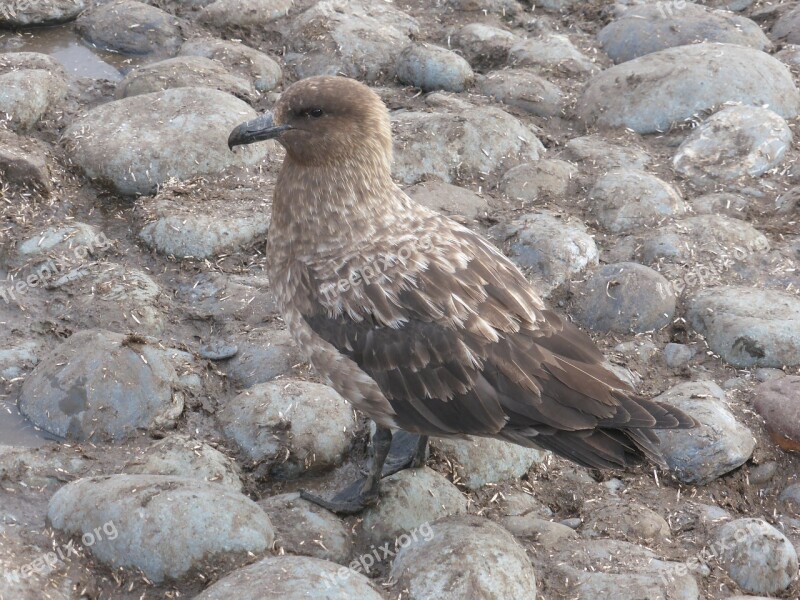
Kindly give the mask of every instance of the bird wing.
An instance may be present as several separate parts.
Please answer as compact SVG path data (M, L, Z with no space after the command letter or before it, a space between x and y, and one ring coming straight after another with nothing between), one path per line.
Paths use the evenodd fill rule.
M636 448L658 459L653 433L635 434L636 428L681 426L681 415L642 398L610 371L592 340L578 328L546 308L519 270L494 246L471 231L437 215L405 238L379 242L337 262L334 278L322 279L315 275L331 270L330 260L308 277L319 286L300 313L312 332L344 354L375 382L392 407L398 426L409 431L433 435L469 434L504 438L517 443L544 446L588 466L621 466ZM635 430L633 442L613 430Z

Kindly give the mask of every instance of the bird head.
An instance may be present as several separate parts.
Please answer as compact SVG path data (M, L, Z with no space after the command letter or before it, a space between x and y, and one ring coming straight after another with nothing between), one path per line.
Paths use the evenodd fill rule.
M275 139L286 149L288 157L295 163L317 166L356 161L364 163L384 163L388 167L391 163L391 132L388 112L382 101L369 87L355 80L342 77L318 76L296 82L285 90L271 112L237 126L231 133L228 141L229 147L271 139Z

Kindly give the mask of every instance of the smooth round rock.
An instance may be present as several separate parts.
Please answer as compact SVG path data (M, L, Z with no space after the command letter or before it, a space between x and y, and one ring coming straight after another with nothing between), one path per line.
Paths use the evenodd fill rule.
M602 537L619 538L634 542L650 542L664 540L670 537L671 531L669 525L663 517L653 510L633 502L621 503L614 501L605 503L593 504L590 513L586 518L580 532L583 537L591 538Z
M127 336L100 330L88 330L76 333L49 353L25 380L20 395L20 410L36 425L53 434L78 441L122 441L140 429L171 428L184 409L183 395L173 388L178 379L173 366L158 347L131 342Z
M288 331L259 328L248 332L247 337L240 342L238 354L225 365L226 374L234 384L243 388L249 388L257 384L265 383L291 371L292 367L305 361L301 352Z
M458 30L452 38L452 43L458 47L473 68L494 68L504 66L508 59L509 50L519 39L516 35L509 31L481 23L470 23Z
M206 88L178 88L128 98L100 105L74 121L64 134L64 140L70 157L88 177L110 186L123 195L151 195L170 178L184 180L196 175L215 174L232 165L252 165L261 162L268 150L270 144L254 144L232 153L227 144L228 135L235 126L256 116L255 111L242 101L226 93Z
M11 189L25 188L46 196L50 195L54 188L54 180L50 166L50 159L43 145L36 140L17 135L9 130L0 130L0 176Z
M271 471L275 477L294 478L304 473L324 470L341 463L350 446L356 430L356 424L351 405L330 387L317 383L299 380L282 379L254 386L228 401L217 414L223 433L252 461L274 461Z
M666 365L672 368L678 368L688 363L695 355L695 350L690 346L674 343L668 343L665 347L663 352Z
M676 306L676 297L668 281L656 271L636 263L619 263L602 266L585 281L576 286L575 318L588 328L598 331L626 333L659 330L672 321Z
M217 0L205 6L200 13L199 20L203 24L219 28L262 28L271 22L285 16L293 5L293 0Z
M564 75L583 76L598 71L598 66L576 48L566 35L551 33L522 40L512 46L509 51L509 63L515 67L531 67Z
M787 589L798 573L798 556L792 543L779 531L761 519L745 518L729 522L721 526L716 535L717 546L722 549L720 553L720 563L734 581L745 591L760 594L775 594Z
M536 577L525 551L505 529L483 518L468 516L440 520L432 524L433 535L428 539L420 537L400 550L392 566L391 577L398 582L400 589L408 589L408 600L425 600L433 598L440 600L486 600L504 598L536 598Z
M563 94L559 87L533 72L525 69L509 69L492 72L479 79L478 86L482 94L506 105L537 116L549 117L561 114L562 98Z
M768 381L757 386L753 392L755 399L753 406L762 417L773 441L785 450L800 452L800 376L788 376Z
M791 513L800 516L800 482L787 486L780 495L779 499L789 511Z
M263 92L274 89L282 80L282 71L280 65L269 56L242 43L217 39L199 39L186 41L181 47L179 55L184 56L199 56L217 61L223 64L230 72L250 80L256 91Z
M688 303L687 317L694 328L705 336L710 348L721 356L723 360L737 367L778 367L800 365L800 299L793 294L781 291L735 286L723 286L700 290Z
M66 22L75 19L87 6L86 0L6 0L0 11L0 24L12 27L27 27L39 25L49 25Z
M463 58L451 50L430 44L422 43L412 43L402 50L398 57L395 69L398 79L402 82L419 88L425 91L442 90L454 92L461 92L471 85L474 79L474 75L468 62Z
M67 93L67 83L60 75L39 69L24 69L0 74L0 114L4 114L4 119L8 124L9 128L15 131L24 131L29 129L45 118L63 101Z
M299 600L383 600L383 596L375 589L369 579L354 569L350 569L331 562L310 557L286 555L266 558L234 572L221 579L195 597L195 600Z
M651 157L643 150L633 145L622 145L610 143L603 137L596 135L588 135L571 139L565 144L564 151L565 158L574 163L578 163L581 167L599 171L603 173L613 169L622 169L641 170L652 161Z
M771 32L773 38L782 42L793 44L800 44L800 7L794 7L779 17L773 25Z
M524 163L508 170L503 176L499 184L500 189L504 195L511 199L526 202L533 202L544 199L561 199L566 197L570 189L572 180L578 176L578 168L569 162L557 159L542 159L532 163Z
M667 131L671 125L690 119L696 114L728 101L757 106L765 105L785 119L796 117L800 108L800 94L787 67L767 54L756 49L729 44L701 43L672 48L649 54L607 69L590 80L577 104L577 117L588 126L629 128L639 133L651 133Z
M660 441L660 449L667 463L681 482L699 485L704 485L742 465L751 458L755 445L755 440L749 429L738 421L728 407L725 392L712 381L699 381L680 384L653 399L671 405L685 412L698 422L698 426L692 429L676 430L654 430Z

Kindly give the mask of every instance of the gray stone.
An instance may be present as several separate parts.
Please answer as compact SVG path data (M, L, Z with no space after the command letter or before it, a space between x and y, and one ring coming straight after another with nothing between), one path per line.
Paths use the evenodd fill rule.
M487 69L500 67L506 64L510 48L520 39L510 31L480 23L470 23L457 31L452 37L452 41L462 52L465 57L473 67Z
M211 38L205 39L189 40L182 45L179 54L186 56L200 56L220 62L231 72L250 80L255 90L259 92L264 92L274 89L282 81L282 71L280 66L277 62L267 55L242 43Z
M381 498L378 504L367 508L362 514L363 519L360 537L364 544L371 544L377 547L388 541L392 545L398 543L401 535L424 534L432 522L440 518L452 515L461 515L467 511L467 501L457 487L441 475L426 467L418 469L409 469L401 471L382 480Z
M720 42L752 47L761 50L769 50L772 44L758 25L752 20L725 12L712 10L702 6L684 2L683 6L667 15L668 2L653 5L635 6L625 11L622 16L603 28L597 36L603 49L615 63L619 63L672 47L701 42Z
M562 98L562 92L558 87L531 71L524 69L507 69L509 70L494 71L479 79L479 88L481 93L509 106L534 115L544 117L555 116L561 114Z
M711 193L696 197L691 200L691 205L695 213L700 215L705 214L725 216L738 219L745 219L747 215L746 211L750 203L744 196L732 193L718 192L720 193Z
M0 524L0 568L4 574L0 581L0 597L16 600L41 600L45 592L48 600L75 600L75 587L81 585L81 579L74 575L70 576L70 570L66 562L61 560L49 544L35 545L21 536L26 533L23 527L6 527Z
M169 475L196 479L221 485L238 492L243 490L243 484L239 474L239 469L235 462L218 450L203 442L187 435L178 433L165 438L153 444L125 465L124 472L130 474L144 474Z
M268 497L258 502L259 506L267 513L276 533L276 544L288 553L309 556L342 564L348 564L353 550L352 533L342 520L329 511L301 498L298 492Z
M5 73L29 69L46 71L58 76L66 80L68 75L61 63L56 59L48 54L37 52L4 52L0 54L0 73Z
M776 474L778 465L775 461L767 461L767 462L751 467L748 474L748 480L751 485L762 485L768 483L774 476Z
M794 7L778 18L772 27L771 34L773 38L779 41L794 44L800 44L800 7Z
M117 98L123 98L175 88L192 87L205 87L225 92L244 100L251 100L255 93L250 81L239 76L232 74L220 63L214 60L198 56L180 56L144 65L131 71L117 86Z
M216 415L226 437L232 441L250 461L268 461L271 475L283 478L295 478L303 473L325 470L341 463L351 444L357 426L350 404L331 388L322 384L299 380L284 379L253 386L227 402Z
M257 384L265 383L290 372L294 366L305 362L304 358L288 331L265 328L259 328L248 332L247 337L239 342L239 350L234 358L225 365L225 371L232 383L243 388L249 388Z
M676 299L673 291L667 280L657 272L637 263L617 263L603 266L593 273L588 280L576 285L575 318L585 326L597 331L625 333L659 330L671 322L675 313Z
M392 566L391 577L398 582L400 588L409 590L409 600L422 600L427 599L452 600L468 598L472 600L486 600L500 598L536 598L536 578L525 551L505 529L483 518L470 516L440 520L430 526L433 530L430 539L418 538L400 550Z
M434 180L428 180L415 185L405 190L412 199L426 207L459 220L459 216L465 218L469 221L485 216L488 210L488 204L486 199L468 189L450 184Z
M524 163L508 170L503 176L499 183L499 187L503 194L510 199L525 202L533 202L543 199L549 199L558 200L566 197L569 193L573 179L577 178L578 170L574 165L566 161L557 159L542 159L532 163Z
M522 515L520 516L507 516L500 519L500 524L516 537L525 538L532 538L535 543L548 549L565 538L578 539L578 535L574 529L562 524L538 518L533 515Z
M786 375L783 370L775 368L757 368L753 373L755 379L761 382L765 382L772 381L776 379L784 378Z
M745 177L757 177L780 165L792 143L792 132L785 120L771 110L762 107L736 106L722 109L704 122L692 132L680 146L672 161L674 169L698 187L727 183Z
M7 380L16 378L22 376L22 374L38 364L41 351L41 344L33 340L26 340L15 344L8 343L3 345L0 349L0 377Z
M80 449L62 446L50 445L38 448L14 447L0 444L0 480L6 483L19 483L28 488L45 489L53 492L66 482L81 476L91 467L90 463L85 457Z
M675 343L668 343L664 348L664 359L667 365L672 368L678 368L687 364L695 355L695 350L691 346Z
M716 541L720 549L720 562L729 575L744 591L762 594L775 594L787 589L798 573L798 558L794 546L782 533L761 519L745 518L726 523L720 527L716 536Z
M795 483L785 488L780 494L779 499L786 507L790 513L800 516L800 483Z
M293 4L293 0L217 0L203 7L198 17L200 23L217 28L244 28L249 29L262 28L273 21L287 15Z
M518 479L525 475L533 464L544 462L546 455L544 451L533 448L529 448L489 438L474 437L466 440L441 438L433 441L432 446L443 453L454 465L460 483L470 490L474 490L488 484Z
M105 234L88 224L77 221L70 221L61 226L51 226L20 242L11 256L6 260L6 264L15 269L31 268L37 273L45 274L41 271L48 258L65 265L69 263L79 263L86 260L90 256L95 259L112 248L113 243Z
M509 255L533 280L539 293L547 296L557 287L568 281L588 267L598 265L598 251L593 238L581 222L573 221L550 212L540 212L526 215L509 223L496 225L490 229L490 233L499 245L506 247Z
M660 441L660 449L667 463L681 482L699 485L704 485L742 465L750 458L755 447L755 439L747 427L738 422L727 406L725 392L711 380L679 384L653 399L674 406L690 415L699 423L694 429L674 430L654 430Z
M511 167L521 162L537 160L545 149L532 130L514 117L496 107L477 107L465 103L460 115L438 112L395 112L392 116L395 139L395 157L392 174L403 183L410 184L432 176L448 183L462 177L469 177Z
M24 69L0 74L0 114L4 114L4 121L8 123L8 127L15 131L24 131L29 129L52 114L67 95L67 83L59 74L39 69Z
M525 516L532 515L541 518L549 518L553 517L553 511L541 501L529 493L518 491L510 491L503 494L500 510L504 516Z
M732 365L739 367L757 366L778 368L800 364L800 299L788 292L731 286L724 286L701 290L688 303L687 317L694 328L705 336L711 349Z
M375 589L369 579L354 568L349 569L330 562L310 557L286 555L267 558L232 573L218 581L194 598L197 600L270 600L338 600L353 599L364 600L382 600L383 596Z
M0 9L0 24L12 27L29 27L35 25L49 25L66 22L75 19L87 6L86 0L7 0Z
M588 538L607 537L627 540L633 542L647 542L662 541L669 538L671 533L669 525L658 513L646 507L630 501L623 503L616 500L592 504L591 512L586 518L580 532L583 537Z
M125 54L140 55L149 54L175 56L183 41L183 31L186 26L184 21L160 9L135 0L112 0L82 14L78 19L76 25L78 33L89 43L99 48Z
M573 76L590 74L599 70L597 65L575 47L566 35L551 33L539 37L522 40L509 49L509 63L516 67L534 67L553 73Z
M755 397L753 405L755 409L764 420L767 429L773 441L786 451L800 451L800 376L793 375L771 380L757 386L753 392Z
M665 219L685 214L687 208L676 188L660 179L643 171L628 169L617 169L609 172L601 176L589 192L589 198L592 203L592 210L601 225L610 231L616 233L626 232L656 225Z
M98 330L77 332L46 356L25 380L20 396L20 410L39 427L59 436L81 441L121 441L135 433L137 429L171 428L182 412L184 404L183 394L177 390L177 376L173 366L161 349L132 341L124 335Z
M607 69L590 80L578 102L577 115L586 126L625 127L640 133L653 133L668 130L671 125L693 118L696 114L728 101L756 106L767 105L784 119L796 117L800 106L800 96L787 67L767 54L751 48L728 44L702 43L673 48L650 54Z
M398 79L403 83L420 88L424 91L444 90L454 92L461 92L470 87L474 79L474 75L468 62L463 58L454 52L442 47L424 43L412 43L405 47L398 56L395 69Z
M42 145L34 140L17 135L7 130L0 130L0 179L11 188L26 188L46 196L50 195L53 190L53 179L47 155Z
M652 161L649 155L643 150L629 144L624 146L610 143L600 136L591 135L570 139L565 145L565 157L571 161L577 163L586 168L593 168L603 172L613 169L642 169Z
M64 134L68 155L89 177L112 187L118 192L125 195L152 194L170 178L185 179L201 174L215 174L232 165L251 165L260 163L272 145L256 144L231 152L226 142L231 129L242 122L255 117L257 113L245 103L223 92L206 88L178 88L124 99L100 105L74 121Z
M175 290L175 300L181 303L184 312L193 318L216 320L227 323L233 318L253 327L261 328L265 322L273 322L280 314L267 278L256 275L226 275L216 272L203 272L185 282L178 284ZM292 359L283 359L274 369L271 364L263 371L267 380L275 376L275 369L285 372L288 368L285 361ZM262 377L260 367L254 362L243 373L244 377ZM263 382L252 379L254 383Z
M148 578L156 582L179 579L198 569L240 565L270 549L274 539L272 527L266 514L251 500L222 486L184 478L153 475L113 475L81 479L62 487L50 500L47 513L48 522L55 529L72 536L80 536L95 558L112 568L129 567L141 569Z
M781 61L791 68L797 69L800 65L800 45L794 44L785 44L780 51L776 52L773 56Z

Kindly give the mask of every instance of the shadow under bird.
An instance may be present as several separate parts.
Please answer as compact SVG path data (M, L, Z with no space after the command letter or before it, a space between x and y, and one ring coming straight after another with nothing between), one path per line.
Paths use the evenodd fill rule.
M612 372L592 340L569 321L548 309L518 268L485 238L463 226L412 201L391 179L392 144L389 114L381 99L364 84L342 77L312 77L288 86L271 112L236 127L229 136L229 147L275 138L287 151L275 188L267 252L270 282L288 328L315 368L346 399L376 422L368 474L328 500L304 492L304 497L337 513L355 513L378 500L381 477L424 462L428 436L483 436L550 450L585 467L619 469L644 457L664 466L654 429L689 428L696 422L677 409L642 397Z

